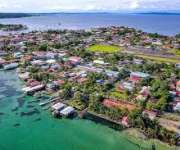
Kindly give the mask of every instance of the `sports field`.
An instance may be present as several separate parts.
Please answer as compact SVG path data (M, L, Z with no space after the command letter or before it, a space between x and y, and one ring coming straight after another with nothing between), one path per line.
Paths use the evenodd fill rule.
M107 45L102 45L96 44L98 45L93 45L88 48L88 50L92 51L93 52L108 53L115 53L121 51L121 48L117 46Z

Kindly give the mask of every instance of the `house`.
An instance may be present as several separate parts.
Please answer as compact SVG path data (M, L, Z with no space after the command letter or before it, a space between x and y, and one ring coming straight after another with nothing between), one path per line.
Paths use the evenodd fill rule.
M69 106L60 111L60 114L63 116L68 117L73 114L75 113L75 109L73 107Z
M46 59L55 59L56 56L59 56L55 53L51 52L47 52L46 55Z
M95 81L97 82L95 83L97 83L101 85L103 85L104 81L105 80L100 79Z
M144 110L143 113L143 115L147 115L145 116L149 117L149 119L153 120L157 117L158 113L154 111L146 110Z
M105 70L106 75L111 78L118 78L118 76L119 72L115 71L107 70Z
M122 125L124 125L126 127L130 127L129 122L128 116L124 116L121 121Z
M128 90L126 91L132 92L134 88L134 84L131 82L124 82L120 83L117 87L118 92L119 91L123 91Z
M26 73L22 73L18 75L20 79L25 80L29 79L29 72L24 72Z
M144 101L148 98L144 96L140 94L140 96L139 94L136 98L136 100L140 101Z
M130 79L129 80L135 83L139 82L141 79L146 79L150 77L150 75L146 73L140 72L131 72L130 77Z
M46 59L46 52L34 51L36 52L31 53L33 54L33 58L36 59Z
M27 81L27 86L33 87L41 84L40 82L32 79L31 79Z
M8 53L0 50L0 56L4 56L8 55Z
M108 63L105 63L102 59L98 59L93 61L94 64L103 65L108 65Z
M143 64L143 60L139 59L133 59L133 63L139 65Z
M55 64L56 62L56 60L54 59L50 59L46 60L46 63L51 64Z
M17 63L9 63L11 64L7 64L3 65L3 67L5 70L9 70L17 68L19 64Z
M18 59L22 57L24 55L20 52L17 52L13 54L14 58Z
M130 111L134 110L136 107L136 106L130 103L123 101L118 101L111 99L104 99L103 104L105 106L111 108L115 108L119 109L117 108L122 109L126 109Z
M173 108L174 111L180 111L180 102L177 102Z
M60 103L57 103L55 104L51 107L53 111L61 111L64 107L65 109L66 105L62 103L58 102Z
M64 84L66 82L63 80L56 80L58 81L53 81L53 82L55 85L60 86Z
M150 87L148 86L149 87L145 86L143 88L142 86L142 90L141 88L140 94L144 96L144 97L148 97L150 94Z
M0 58L0 67L4 67L2 66L7 62L2 58Z
M175 67L179 69L180 69L180 64L175 64Z
M180 79L176 84L176 95L179 96L180 96Z
M25 93L29 94L33 94L34 92L39 91L43 89L44 89L45 86L42 84L39 85L31 87L26 87L22 89Z
M68 58L70 59L69 60L71 64L76 65L81 64L79 63L83 60L82 59L81 57L73 56Z
M55 64L52 64L50 68L56 70L60 69L62 67L57 63L53 63Z
M32 65L37 66L41 66L46 64L46 62L41 60L35 60L31 62Z
M46 85L46 87L47 89L52 90L56 90L58 87L58 85L57 85L53 82L49 83Z

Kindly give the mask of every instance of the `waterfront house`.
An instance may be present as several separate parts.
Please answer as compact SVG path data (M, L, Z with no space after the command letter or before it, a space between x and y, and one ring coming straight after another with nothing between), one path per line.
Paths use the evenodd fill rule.
M4 67L2 66L7 62L2 58L0 58L0 67Z
M39 85L31 87L26 87L21 90L28 94L32 94L37 91L39 91L43 89L44 89L45 86L42 84Z
M26 73L21 73L18 75L20 79L25 80L29 79L29 72L24 72Z
M66 105L62 103L59 102L53 105L51 106L53 107L51 107L53 111L61 111L64 107L65 109Z
M129 122L128 116L124 116L121 121L122 125L124 125L126 127L130 127Z
M28 84L26 85L32 87L42 84L38 81L33 79L29 79L26 84Z
M6 70L14 69L17 68L19 64L17 63L9 63L11 64L7 64L3 65L3 68Z
M74 114L75 113L75 109L73 107L69 106L65 108L60 111L60 113L62 116L69 117L69 116Z

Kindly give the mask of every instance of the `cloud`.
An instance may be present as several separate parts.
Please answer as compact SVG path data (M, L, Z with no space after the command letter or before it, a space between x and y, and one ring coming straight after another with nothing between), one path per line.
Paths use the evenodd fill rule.
M61 11L128 11L147 10L180 10L180 0L170 0L172 1L166 0L0 0L0 12L36 12Z

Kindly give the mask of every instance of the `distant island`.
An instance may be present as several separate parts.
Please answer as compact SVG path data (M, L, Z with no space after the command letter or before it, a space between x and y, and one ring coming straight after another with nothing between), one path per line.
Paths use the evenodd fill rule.
M27 28L27 26L20 24L0 24L0 30L3 31L15 31L26 30Z
M15 18L28 17L33 16L33 14L25 13L0 13L0 18Z
M140 13L136 13L139 14L152 15L180 15L180 13L178 12L142 12Z

